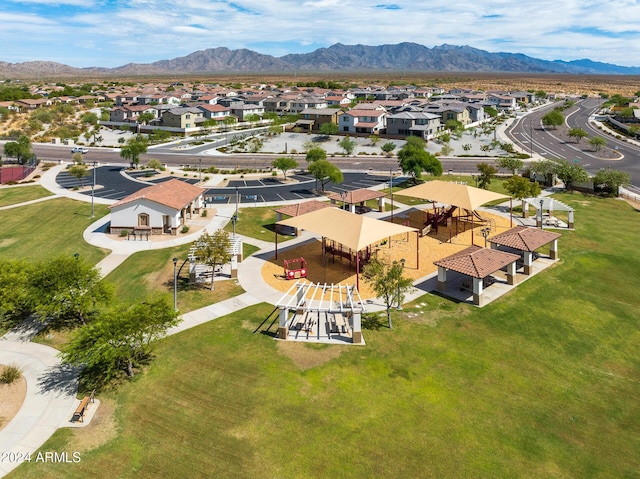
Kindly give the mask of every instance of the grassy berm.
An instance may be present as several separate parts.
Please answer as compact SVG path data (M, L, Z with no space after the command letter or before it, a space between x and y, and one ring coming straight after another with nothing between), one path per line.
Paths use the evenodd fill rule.
M60 429L41 449L45 451L81 451L81 462L74 464L30 463L21 465L9 478L223 477L233 478L640 478L640 311L637 304L640 287L640 214L622 201L573 194L558 197L576 209L576 231L562 233L559 264L519 286L515 291L482 309L456 303L428 294L394 314L394 330L387 330L383 318L366 318L365 346L312 346L274 341L270 335L252 332L274 308L262 304L163 340L149 369L133 381L101 396L112 408L98 409L96 422L83 430Z

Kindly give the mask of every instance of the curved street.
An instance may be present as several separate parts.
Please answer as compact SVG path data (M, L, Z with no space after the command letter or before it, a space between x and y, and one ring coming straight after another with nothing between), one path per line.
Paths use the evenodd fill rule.
M630 174L632 183L640 186L640 146L617 139L603 130L599 130L590 123L590 118L599 110L602 100L590 98L578 101L574 107L564 112L567 125L571 128L581 128L591 136L603 136L607 141L607 146L618 151L623 157L619 160L609 160L599 158L593 154L580 150L575 144L563 141L554 136L552 129L545 129L542 125L541 120L544 115L554 108L555 104L551 104L518 118L506 132L510 139L523 148L526 152L540 155L546 158L560 158L572 161L577 160L589 173L594 174L600 169L609 167L624 171Z

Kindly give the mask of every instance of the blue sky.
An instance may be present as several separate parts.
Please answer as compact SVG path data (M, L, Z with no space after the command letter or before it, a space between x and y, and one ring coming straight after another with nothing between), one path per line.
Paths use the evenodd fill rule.
M442 44L467 45L489 51L520 53L546 60L572 60L584 58L627 66L640 66L640 0L532 0L528 2L515 2L511 0L471 1L431 0L427 1L297 0L3 0L0 4L0 61L13 63L38 60L54 61L77 67L101 66L116 67L130 62L144 63L184 56L196 51L214 47L245 48L274 56L307 52L336 43L376 45L410 41L430 47Z

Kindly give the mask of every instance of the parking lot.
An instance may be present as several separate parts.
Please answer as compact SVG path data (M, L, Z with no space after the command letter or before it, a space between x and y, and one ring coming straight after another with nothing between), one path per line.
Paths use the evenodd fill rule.
M302 173L288 177L295 182L286 182L274 177L251 179L231 179L226 186L207 188L205 194L207 202L211 204L224 204L235 203L237 195L239 203L257 205L263 203L300 200L323 196L318 190L320 186L314 177ZM155 179L151 170L128 172L121 166L102 166L96 168L95 179L97 187L94 192L95 197L117 201L143 188L173 178L166 175ZM338 185L330 183L325 186L325 193L350 191L355 189L372 187L388 182L389 178L365 173L344 173L344 182ZM93 175L85 177L82 181L70 175L66 170L56 176L57 184L69 189L93 184ZM194 178L177 178L195 185L199 181ZM91 196L91 190L81 192Z

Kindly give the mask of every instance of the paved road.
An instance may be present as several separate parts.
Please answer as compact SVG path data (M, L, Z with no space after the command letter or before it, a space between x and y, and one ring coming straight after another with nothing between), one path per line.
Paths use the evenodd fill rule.
M205 193L208 202L215 204L226 204L235 203L237 194L240 203L250 204L307 199L322 196L317 190L316 180L312 176L301 174L288 176L299 181L295 183L282 183L276 178L236 180L230 181L228 186L222 187L208 188ZM94 197L117 201L145 187L149 186L149 182L136 179L151 174L149 170L134 172L126 172L124 166L108 166L96 167L96 185L102 186L94 191ZM368 188L388 183L390 177L365 173L349 173L344 173L344 181L341 185L328 184L325 189L327 193L348 191L361 188ZM56 182L61 186L69 189L92 183L93 177L84 178L83 182L73 177L66 171L62 171L56 177ZM148 180L155 183L167 180L171 177L164 177L154 180L152 175ZM196 183L198 179L192 178L177 178L192 183ZM91 191L84 191L84 195L91 196ZM399 181L400 177L396 177L394 181Z
M511 139L522 146L526 150L547 158L561 158L572 161L577 159L590 173L594 174L601 168L611 167L630 173L633 185L640 185L640 147L616 139L591 125L588 119L600 108L601 100L597 99L586 99L577 102L575 107L565 112L566 121L570 128L578 127L588 132L590 136L602 136L606 138L608 147L617 149L625 157L618 161L600 159L590 152L584 152L571 142L564 142L555 137L552 129L546 130L541 123L541 118L553 108L555 103L520 118L507 132Z

